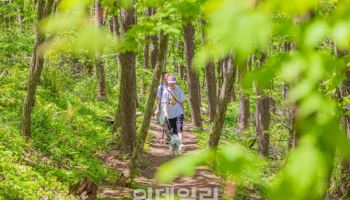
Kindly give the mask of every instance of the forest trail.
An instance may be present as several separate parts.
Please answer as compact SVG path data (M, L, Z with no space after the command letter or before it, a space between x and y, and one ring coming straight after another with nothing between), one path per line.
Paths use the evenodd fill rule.
M210 170L203 167L198 167L193 177L179 177L169 184L158 184L155 179L155 174L160 165L172 159L169 153L168 145L164 143L164 139L158 142L162 137L162 128L152 120L150 127L150 134L153 135L149 150L146 154L145 160L146 162L141 171L141 175L135 179L135 182L147 188L152 188L153 192L156 188L162 194L166 191L176 195L176 194L185 195L180 199L219 199L221 193L220 180ZM133 198L134 189L124 188L116 186L110 186L102 185L99 190L98 195L98 199L106 199L110 200L115 199L127 199L127 197ZM198 140L195 135L191 130L192 126L186 123L185 123L183 135L183 142L184 146L182 152L184 154L199 149L197 144ZM115 159L116 150L111 150L105 157L105 161L121 170L121 169L125 168L125 164ZM136 193L141 196L142 196L142 193Z

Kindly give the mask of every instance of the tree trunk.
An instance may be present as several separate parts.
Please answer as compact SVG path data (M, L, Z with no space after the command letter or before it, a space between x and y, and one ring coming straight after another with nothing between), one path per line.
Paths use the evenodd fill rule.
M178 59L176 60L177 72L178 74L182 80L184 79L185 75L184 69L184 65L182 61ZM184 54L183 43L179 38L176 42L176 51L173 51L177 53L176 56L180 57L181 58L182 58Z
M233 78L234 78L233 81L233 85L232 89L230 93L230 100L233 101L235 100L235 90L234 83L236 80L236 76L237 70L236 70L232 73L234 73ZM226 61L226 66L225 73L228 73L228 70L229 60Z
M223 128L228 102L229 104L230 98L230 94L232 90L232 88L234 84L234 72L236 67L234 66L233 65L232 57L230 57L229 59L228 66L227 70L228 69L226 77L224 81L223 86L220 92L219 100L213 124L212 132L209 139L208 144L210 148L217 148Z
M114 34L113 25L113 16L111 16L108 21L108 27L109 33Z
M292 149L296 147L298 139L297 133L296 130L296 113L297 107L295 103L293 103L287 102L288 112L288 121L289 119L288 125L289 129L288 130L289 135L288 144L288 149Z
M153 113L154 105L154 103L156 99L157 87L159 84L161 77L162 71L165 65L165 63L167 52L168 39L168 35L161 32L160 37L160 47L159 52L157 57L158 59L156 66L153 71L153 73L151 85L149 89L149 95L147 101L146 108L143 116L144 116L141 128L140 127L139 137L137 141L137 144L135 149L134 149L132 161L134 162L133 167L137 167L136 166L139 160L141 153L142 153L147 136L151 118Z
M258 140L258 152L263 155L267 157L269 156L269 135L268 131L270 123L271 117L270 111L271 99L269 96L266 96L262 88L257 84L256 85L256 91L258 98L256 101L256 132ZM263 55L260 61L259 68L264 61L266 57L267 56Z
M103 62L98 53L96 56L96 69L98 84L98 90L97 99L100 100L106 100L107 98L106 82L106 78L105 69L103 65Z
M209 119L211 123L214 120L215 116L217 100L216 78L215 71L215 67L213 62L211 61L205 65L205 72L206 84L208 92L208 103ZM205 41L204 23L205 23L204 20L201 20L202 26L202 42L203 44L207 43Z
M112 26L113 32L116 37L119 37L120 36L120 32L119 21L117 13L116 15L113 15L112 18L112 24L113 24Z
M288 121L288 130L289 134L288 145L288 149L291 149L296 147L298 141L298 137L296 123L296 118L297 120L296 114L297 108L297 104L293 102L289 102L288 98L289 86L286 84L284 84L283 91L283 97L286 98L287 104L287 115L289 120ZM293 43L291 42L284 42L283 47L285 52L290 52L293 48Z
M196 127L201 128L202 128L202 122L200 108L201 104L200 95L200 88L198 75L195 69L192 65L192 61L194 54L194 28L191 22L189 22L184 28L184 46L186 63L187 75L187 82L189 94L189 99L191 110L191 114L192 122Z
M147 34L144 39L145 39L144 48L144 68L149 68L150 66L150 49L151 35ZM149 7L144 10L144 16L150 17L151 16L154 14L154 8L150 7ZM158 45L156 40L156 46L158 49ZM155 59L157 59L157 55L155 55ZM156 53L157 51L156 52L152 52L152 53Z
M150 44L150 36L148 35L145 36L144 52L144 68L147 68L145 69L149 68L150 54L149 48Z
M95 63L96 61L96 72L98 83L98 88L97 99L99 100L103 100L107 99L106 82L105 74L105 70L102 59L99 52L96 52ZM97 26L102 28L103 24L103 9L101 4L101 0L96 0L95 11L96 22Z
M215 71L215 67L213 62L209 62L205 67L206 82L208 93L208 105L209 115L209 119L212 123L213 119L214 121L215 115L217 104L217 96Z
M240 133L242 133L249 127L250 109L250 105L249 96L243 95L242 94L239 98L239 106L238 123L238 129Z
M287 112L284 114L287 116L288 120L288 126L287 124L289 136L288 141L288 149L292 149L296 147L298 139L297 131L296 126L296 119L297 119L296 115L297 107L296 103L292 102L289 102L288 98L286 98L286 102ZM288 96L289 88L287 85L284 85L283 92L286 97Z
M122 115L120 112L120 107L121 97L119 94L117 110L114 118L113 133L117 133L120 127L121 123L121 119ZM115 13L112 18L113 24L113 31L116 38L120 37L121 36L120 29L120 25L118 15L118 13ZM121 70L120 58L117 54L116 56L116 63L118 67L116 74L117 81Z
M263 95L257 99L256 104L256 132L258 139L258 152L263 155L267 157L268 157L269 153L269 136L268 131L267 133L270 123L270 121L271 117L269 109L270 105L270 97ZM261 92L257 92L257 93L261 95Z
M155 68L157 60L158 50L158 36L156 35L151 35L151 67L154 68Z
M143 55L144 60L143 64L145 69L147 69L149 68L150 56L150 42L151 36L148 34L144 36L144 46L143 51L144 57ZM147 83L145 79L142 79L141 93L142 97L140 98L144 99L142 98L147 94L145 94L147 90ZM148 17L152 15L152 9L150 8L148 8L144 10L144 16Z
M216 66L217 68L217 91L220 91L223 85L223 79L224 81L223 74L223 67L222 67L224 64L224 60L222 59L218 61ZM217 97L218 100L219 96L219 94Z
M151 35L150 37L151 41L150 52L151 50L151 61L150 61L152 69L154 69L156 65L158 52L158 37L156 33L155 35ZM156 11L155 8L148 8L150 9L149 12L150 15L154 15Z
M117 14L113 15L112 19L113 25L113 29L114 35L116 38L120 37L121 33L120 32L120 25L118 16L118 12ZM116 72L116 78L118 78L120 73L120 62L118 54L116 57L116 62L117 66L119 66L118 70Z
M120 86L120 95L119 110L120 120L120 125L121 129L120 134L120 139L121 149L124 153L131 154L133 150L136 139L136 101L137 97L136 92L136 68L135 70L136 53L133 51L127 50L129 51L124 52L119 55L120 67L121 67ZM121 8L121 22L122 35L124 36L129 29L135 24L135 10L133 7Z
M239 87L239 105L238 124L238 129L239 133L243 133L249 126L250 112L250 102L249 97L245 91L243 85L243 77L245 76L247 69L247 63L244 63L243 65L239 67L238 71Z
M23 106L22 119L22 134L27 138L31 137L31 116L35 101L35 96L36 90L44 64L44 52L38 50L39 46L45 41L45 35L41 32L38 23L35 30L35 40L29 72L29 74L26 93ZM38 8L38 21L39 21L46 17L51 13L54 1L55 0L39 0L37 10Z
M149 68L149 62L150 58L149 53L149 49L150 35L146 35L144 38L144 50L143 48L144 52L144 67L145 69ZM147 87L147 83L145 79L142 79L141 93L142 97L140 98L142 98L146 95Z

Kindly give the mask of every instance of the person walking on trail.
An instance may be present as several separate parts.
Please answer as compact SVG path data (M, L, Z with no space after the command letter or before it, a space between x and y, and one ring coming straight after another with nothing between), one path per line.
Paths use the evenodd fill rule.
M162 139L166 134L166 142L164 143L169 144L170 142L170 136L168 132L168 127L165 122L165 106L161 104L161 101L162 95L168 85L167 83L167 79L169 75L167 72L163 72L162 75L162 82L158 87L157 96L156 100L157 108L155 112L156 119L158 124L162 127L163 134Z
M165 120L168 126L170 133L170 134L174 135L177 134L182 142L183 121L184 119L184 114L183 103L186 98L182 89L179 88L176 84L176 79L174 76L168 75L167 80L168 86L167 86L162 94L161 100L161 104L164 105L165 109ZM183 146L182 143L181 146Z

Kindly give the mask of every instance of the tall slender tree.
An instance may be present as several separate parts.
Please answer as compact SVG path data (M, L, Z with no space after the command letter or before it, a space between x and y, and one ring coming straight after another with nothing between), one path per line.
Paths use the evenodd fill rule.
M202 123L200 107L201 106L200 89L199 80L197 72L193 66L192 62L194 55L194 37L195 32L193 24L189 21L184 27L184 46L186 63L187 75L187 82L189 94L189 100L191 108L191 114L192 122L196 127L201 128L202 128Z
M271 103L271 98L265 94L264 90L263 89L259 84L260 83L256 83L256 92L258 97L256 101L256 115L255 113L256 121L256 132L258 140L258 152L263 155L267 157L269 156L269 148L270 142L269 135L268 131L271 119L270 107ZM264 62L266 58L266 54L262 53L261 57L258 61L258 67L261 67L262 63Z
M37 87L40 77L44 64L44 57L45 49L39 50L39 47L45 42L46 38L44 33L40 29L37 23L35 30L35 39L29 71L28 81L27 86L26 93L23 106L22 119L22 132L25 137L31 137L31 116L35 101L35 95ZM53 5L55 0L37 0L37 16L38 22L51 14Z
M97 99L101 100L105 100L107 98L106 74L102 58L101 57L100 52L96 51L95 61L96 65L96 72L98 83L98 88ZM101 4L101 0L96 0L95 5L95 13L96 23L99 28L102 28L103 24L103 9Z
M180 58L182 58L184 54L184 50L183 43L181 39L177 39L176 44L176 51L173 52L177 53L174 55ZM177 72L181 79L184 79L185 75L184 65L181 59L176 59Z
M114 12L112 17L113 29L114 36L117 38L121 36L120 23L119 19L120 19L119 15L117 15L121 12L117 10L119 9L116 9L116 5L114 5ZM121 96L119 96L118 101L118 105L116 113L114 118L113 133L116 133L120 127L121 119L122 114L120 112L120 108ZM116 77L118 78L120 73L121 67L120 60L118 55L116 55L116 64L119 66L116 73Z
M217 83L217 91L220 91L223 85L224 78L223 71L224 59L220 59L220 61L219 59L216 66L217 70L217 79L216 77ZM218 97L219 99L219 96Z
M288 120L288 130L289 134L288 143L288 148L290 149L295 148L298 140L298 137L296 123L297 116L296 115L297 105L295 102L291 102L288 96L288 94L290 86L286 84L284 84L283 89L284 89L283 94L284 98L286 98L287 113L286 113ZM283 48L285 52L289 52L293 49L293 45L294 46L292 42L284 42L283 44Z
M205 72L206 84L208 92L208 103L209 117L210 121L213 121L215 116L216 109L217 99L216 79L214 62L213 61L209 61L206 65L205 68ZM204 20L201 20L202 30L202 43L204 44L206 43L205 38L205 30L203 26L205 26L205 24Z
M154 50L152 45L152 49L151 48L151 36L150 34L146 34L144 37L144 47L143 51L144 55L144 68L149 68L150 66L150 59L156 59L157 55L153 55L153 54L157 53L157 50ZM155 10L155 8L151 7L147 7L144 11L144 16L149 17L150 17L154 14ZM156 48L158 48L158 43L155 43L154 38L152 38L152 44L156 45ZM151 57L152 55L155 57ZM150 51L151 50L153 51Z
M151 43L150 46L150 52L151 50L150 57L151 55L150 60L151 58L150 62L152 69L155 68L157 60L159 44L158 43L158 35L156 34L154 34L150 36ZM152 8L154 7L150 8L149 7L148 13L150 17L156 13L156 8Z
M247 64L245 63L241 66L238 69L238 73L239 93L239 105L238 124L238 131L241 133L245 131L249 126L250 110L250 102L249 97L243 86L243 79L246 73L247 69L247 65L251 65L251 59L248 59L248 60Z
M208 145L211 148L217 148L218 144L219 144L220 138L222 132L226 114L227 106L230 100L230 96L234 83L236 66L233 63L233 59L231 55L228 60L228 66L227 70L226 77L224 80L223 86L220 92L220 94L217 108L215 118L214 117L213 127L209 138Z
M149 48L150 46L150 35L146 35L144 39L145 40L144 47L143 52L144 50L144 68L149 68L150 54Z
M121 150L126 153L131 155L135 145L136 137L136 97L137 99L136 90L136 70L135 66L136 58L136 52L130 49L120 53L119 58L121 71L120 82L120 94L119 111L115 114L120 116L120 138ZM127 35L127 31L136 23L135 14L134 2L133 0L131 6L121 9L120 13L121 17L121 32L122 36L128 40L132 40L131 35Z
M166 34L162 31L160 34L160 44L157 58L158 58L156 66L153 71L153 73L151 85L149 89L149 95L147 101L146 107L143 120L142 125L139 132L139 137L137 140L137 144L134 150L132 162L134 162L133 166L135 166L139 160L141 153L142 153L147 136L151 118L153 113L154 105L154 103L156 99L157 94L157 90L161 77L162 71L164 68L166 61L167 50L168 42L168 35Z
M143 65L145 69L150 68L150 48L151 36L150 34L146 34L144 37L144 41L143 56ZM142 97L144 97L147 90L147 83L145 79L143 79L142 82L141 93ZM144 10L144 16L146 17L150 17L152 14L153 9L150 7L149 7Z

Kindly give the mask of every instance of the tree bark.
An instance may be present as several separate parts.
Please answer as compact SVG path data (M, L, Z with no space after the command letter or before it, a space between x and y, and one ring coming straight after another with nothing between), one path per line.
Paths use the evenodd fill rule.
M118 13L116 13L116 14L112 16L113 30L114 35L116 38L120 37L121 33L120 32L120 25L118 15ZM118 54L116 57L116 62L117 66L120 66L120 62ZM119 67L116 73L116 77L118 78L120 73L120 67Z
M136 57L136 52L130 50L120 53L119 58L121 71L120 82L120 92L119 113L115 113L120 116L120 125L121 129L120 134L120 141L122 153L123 152L131 155L133 150L136 139L136 101L137 97L136 92L136 71L135 67ZM130 7L126 8L122 8L120 13L121 15L121 33L124 37L127 32L135 23L135 11L134 7Z
M295 103L290 103L292 102L287 101L287 105L288 113L287 112L288 120L288 131L289 135L288 142L288 149L292 149L296 147L298 138L297 136L296 127L296 115L297 107ZM287 95L288 93L288 87L287 89Z
M213 62L211 61L205 65L205 72L206 84L208 92L208 103L209 119L211 123L214 120L215 116L217 100L216 78L215 71L215 67ZM204 26L204 20L201 20L202 28L202 43L204 44L206 43L205 38L205 30L203 26Z
M158 50L158 36L156 35L151 35L151 49L150 47L151 51L151 67L154 68L155 68L157 60Z
M217 69L218 79L217 78L218 84L217 83L218 87L218 90L219 92L223 84L224 78L223 68L224 64L225 64L224 59L222 59L218 61Z
M108 21L108 27L109 33L114 34L113 25L113 16L111 16Z
M288 149L292 149L296 147L298 141L298 137L296 123L297 115L296 117L297 105L295 102L290 102L288 98L289 88L290 86L285 83L283 85L283 98L287 99L286 100L286 104L287 110L285 114L287 116L288 120L288 126L287 124L289 136L288 141ZM282 47L283 51L288 53L289 52L295 47L292 46L294 46L292 42L284 42L282 45Z
M250 102L249 97L245 91L243 85L243 77L245 76L247 69L247 63L244 63L243 65L239 67L238 71L239 87L239 105L238 124L238 129L239 133L243 133L249 127L250 111Z
M183 64L182 60L178 60L176 61L177 65L177 72L181 79L184 80L185 76L184 64ZM184 54L183 43L179 38L176 42L176 51L173 51L177 53L176 56L178 56L182 58Z
M217 104L217 96L215 71L215 67L213 62L209 62L205 67L206 82L208 93L208 105L209 115L209 119L212 123L213 119L214 121L215 115Z
M119 37L120 35L120 28L119 21L117 13L116 15L113 15L112 18L112 26L113 32L116 37Z
M150 44L151 36L148 34L147 33L144 37L144 45L143 52L144 56L142 57L144 58L143 61L144 68L147 69L150 67ZM141 93L142 97L140 98L142 98L147 94L145 94L147 90L147 83L145 79L142 79ZM148 17L152 15L152 8L146 8L144 11L144 16L146 16Z
M114 118L113 133L117 133L119 130L121 123L121 119L122 115L120 112L120 107L121 97L119 94L117 110ZM120 20L120 18L118 14L121 14L119 9L119 13L117 12L113 15L112 19L113 23L113 31L116 38L120 37L121 35L121 30L119 18ZM118 54L116 56L116 62L117 66L119 66L116 73L116 77L118 81L118 79L121 73L121 67L120 60Z
M32 56L29 72L29 74L27 86L26 93L23 106L22 117L22 133L25 137L30 138L31 136L31 116L32 112L35 102L35 96L36 90L44 64L44 52L39 50L40 45L46 40L45 35L41 32L38 23L35 29L35 39ZM39 21L51 14L53 5L55 0L38 0L38 21Z
M256 91L258 98L256 101L256 132L258 140L258 152L262 155L266 156L267 158L269 155L269 135L268 131L270 123L271 118L270 109L271 102L271 98L265 94L262 88L261 89L258 83L256 85ZM266 57L267 56L263 54L262 58L260 59L259 66L259 68L264 61L265 61Z
M149 48L150 46L150 36L148 35L145 36L144 52L144 68L147 68L145 69L149 68L150 54Z
M98 90L97 99L100 100L106 100L107 98L106 80L106 76L105 67L104 69L102 58L101 58L98 53L96 56L96 69L98 84Z
M154 69L156 65L158 53L158 36L156 33L155 35L151 35L150 37L151 41L150 52L151 50L151 59L150 61L152 69ZM155 8L148 8L150 9L149 12L150 15L154 15L156 11Z
M242 94L239 98L239 106L238 123L238 128L240 133L243 133L249 127L250 109L250 103L249 96L243 95Z
M233 65L232 57L230 57L229 59L228 66L227 70L228 69L226 77L224 81L222 89L220 92L219 100L217 108L215 117L214 119L212 131L208 142L208 146L211 148L217 148L223 128L227 107L228 104L230 100L230 96L234 82L234 72L236 67L234 66Z
M192 65L192 61L194 54L194 27L191 22L188 22L184 27L184 46L186 63L187 75L187 82L189 94L189 99L191 110L191 114L192 122L194 126L201 129L202 127L202 122L200 108L201 104L200 93L200 88L198 75L195 69Z
M114 118L113 133L117 133L118 132L121 125L121 119L122 115L120 111L120 107L121 97L119 94L117 110ZM113 29L114 36L117 38L121 36L120 30L120 26L118 14L121 14L116 12L112 17ZM118 80L118 78L121 70L120 58L117 53L116 58L116 62L117 66L119 66L116 72L116 76Z
M150 66L150 49L151 35L147 34L144 38L145 41L144 46L144 68L149 68ZM148 17L152 16L154 13L154 8L149 7L144 10L144 15ZM158 49L158 44L156 44L156 45ZM156 56L155 54L155 60L157 57Z
M261 92L258 92L258 94L263 95L257 99L256 104L256 132L258 139L258 152L263 155L267 157L268 157L269 153L269 136L268 131L267 133L270 123L270 121L271 117L269 109L270 105L270 97L261 94Z
M230 64L229 61L230 63L230 57L227 57L223 60L222 67L223 78L226 78L227 76L226 74L228 73L228 69ZM231 93L230 91L230 99L233 100L234 100L235 93L234 88L233 86ZM234 73L234 82L236 78L236 71L238 70L235 70Z
M95 63L96 61L96 72L98 83L98 88L97 99L99 100L103 100L107 99L106 82L105 74L105 70L102 59L99 52L96 52ZM103 25L103 9L101 4L101 0L96 0L96 1L95 7L96 23L98 27L102 27Z
M154 103L156 99L157 87L159 84L161 77L162 72L164 68L167 54L168 36L168 35L161 32L160 37L160 47L159 52L157 57L158 59L156 66L153 71L153 73L151 85L149 89L149 95L147 101L146 108L143 116L144 116L141 128L140 129L139 136L136 147L134 150L133 155L132 162L134 162L133 166L135 167L137 164L142 153L147 136L151 118L153 113L154 105Z

